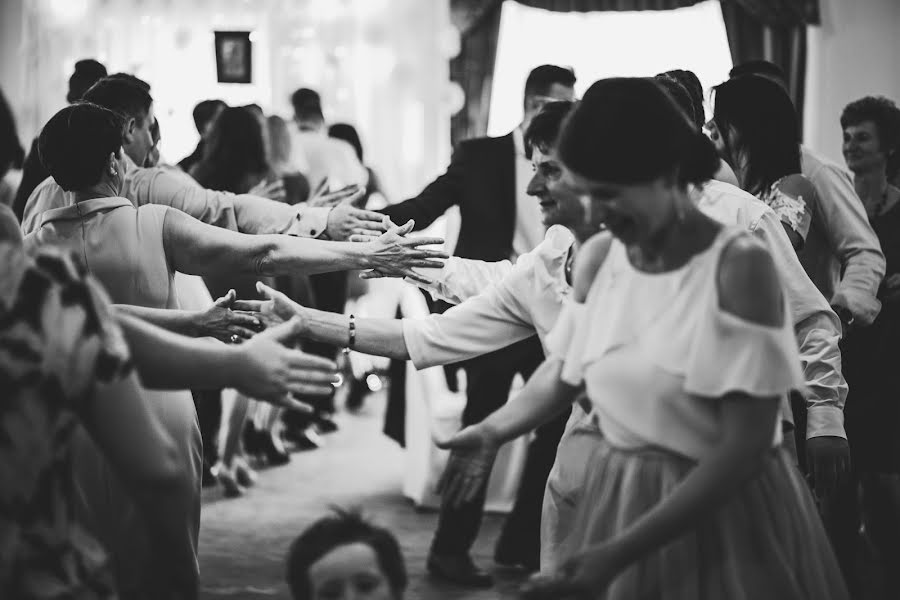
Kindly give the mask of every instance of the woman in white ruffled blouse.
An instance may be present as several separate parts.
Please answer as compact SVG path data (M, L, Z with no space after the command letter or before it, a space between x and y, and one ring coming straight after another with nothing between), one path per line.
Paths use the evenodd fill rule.
M560 569L531 582L525 595L536 598L671 599L846 599L848 595L805 481L780 448L781 432L777 424L779 397L804 385L787 303L772 259L765 247L747 233L725 226L702 214L690 200L687 186L709 179L718 167L716 152L708 140L688 123L665 92L650 80L610 79L594 83L565 125L558 144L566 179L583 194L588 218L605 223L608 231L591 239L579 255L575 278L575 299L563 313L548 341L549 356L519 395L554 398L559 411L585 388L604 438L586 460L590 465L578 516L562 552L570 557ZM480 424L459 433L448 445L461 448L489 430L500 438L518 410L508 405ZM466 486L466 481L449 481L447 487Z

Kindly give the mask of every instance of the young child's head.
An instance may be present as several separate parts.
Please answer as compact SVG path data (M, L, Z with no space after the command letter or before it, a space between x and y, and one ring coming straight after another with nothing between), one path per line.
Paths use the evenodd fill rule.
M335 510L335 514L320 519L303 532L292 544L287 557L286 576L294 600L402 600L407 584L407 575L404 560L397 540L388 530L371 524L355 511Z

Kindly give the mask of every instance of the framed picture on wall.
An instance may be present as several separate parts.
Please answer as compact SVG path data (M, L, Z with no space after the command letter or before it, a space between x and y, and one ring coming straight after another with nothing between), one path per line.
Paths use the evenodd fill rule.
M215 31L215 49L217 72L217 79L219 83L240 83L249 84L252 80L252 45L250 39L250 32L226 31Z

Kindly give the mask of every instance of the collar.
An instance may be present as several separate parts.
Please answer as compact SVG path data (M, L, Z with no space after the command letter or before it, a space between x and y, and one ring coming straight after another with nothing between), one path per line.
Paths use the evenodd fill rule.
M75 203L68 206L47 210L41 215L40 228L52 221L80 219L97 212L104 210L109 210L126 206L134 208L134 206L128 199L121 197L109 197L107 198L97 198Z

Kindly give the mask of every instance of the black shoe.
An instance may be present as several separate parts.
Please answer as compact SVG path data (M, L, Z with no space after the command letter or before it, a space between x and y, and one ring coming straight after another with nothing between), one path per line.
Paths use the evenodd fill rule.
M511 547L507 544L498 543L495 549L494 557L494 561L499 567L514 569L520 569L532 574L540 570L539 559L525 556L521 549Z
M292 436L289 440L293 445L293 449L304 451L313 450L322 447L323 443L322 439L312 425L305 430Z
M278 466L286 464L290 462L290 456L286 451L280 439L276 439L271 434L259 433L259 441L260 449L268 464L272 466Z
M441 579L463 586L477 588L489 588L493 586L493 578L490 574L476 566L469 555L440 555L432 553L428 555L427 569L430 574Z

